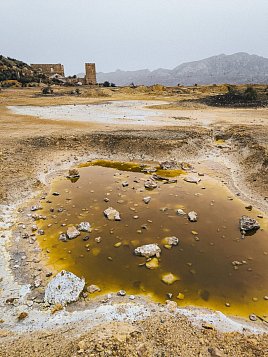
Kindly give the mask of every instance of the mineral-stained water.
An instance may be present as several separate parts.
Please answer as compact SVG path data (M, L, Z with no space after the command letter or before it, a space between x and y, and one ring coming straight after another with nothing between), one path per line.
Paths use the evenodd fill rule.
M268 312L268 301L264 299L268 294L268 244L267 219L257 217L260 212L256 210L248 211L245 207L245 203L235 196L222 184L207 176L201 177L202 181L197 184L184 182L185 172L178 170L156 172L159 174L177 178L177 182L157 181L157 188L150 190L145 189L144 184L153 174L143 173L143 167L137 164L132 164L97 161L79 167L80 178L74 182L62 176L53 181L47 196L41 203L43 208L40 213L47 216L47 220L38 222L38 226L46 233L38 238L41 246L47 257L47 262L56 272L65 269L85 278L87 285L95 284L102 290L90 296L123 290L130 294L142 294L151 296L155 300L163 302L168 296L183 306L188 305L208 307L232 314L247 315L253 313L263 316ZM239 227L239 218L243 215L247 215L258 220L262 227L256 233L242 239ZM82 222L90 222L92 232L82 232L77 238L64 242L59 240L60 233L66 233L69 224L76 226ZM139 246L156 242L161 250L160 257L150 261L146 258L134 255L134 249ZM113 207L120 213L121 221L109 221L102 212L109 207ZM177 215L178 208L186 212L195 211L198 216L197 222L190 222L186 215ZM175 246L168 245L165 237L177 237L180 243ZM142 198L150 196L151 200L146 204ZM169 285L163 281L170 278L173 283ZM55 191L60 195L53 195Z

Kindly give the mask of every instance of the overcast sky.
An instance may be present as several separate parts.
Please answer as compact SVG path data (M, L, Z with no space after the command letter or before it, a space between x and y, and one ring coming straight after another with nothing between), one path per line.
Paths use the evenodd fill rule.
M145 68L154 69L161 67L173 68L181 63L204 58L221 53L229 54L241 51L268 57L268 0L0 0L0 54L20 59L28 63L63 63L67 74L76 74L83 71L84 62L96 62L97 70L106 72L118 69L132 70Z

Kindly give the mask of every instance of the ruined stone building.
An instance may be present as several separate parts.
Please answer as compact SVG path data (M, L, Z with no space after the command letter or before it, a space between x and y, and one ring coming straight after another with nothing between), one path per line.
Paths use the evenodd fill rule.
M57 74L63 77L65 76L64 73L64 66L61 64L31 64L31 67L36 71L40 73L42 73L50 77L51 76Z
M64 70L64 66L61 64L31 64L32 69L37 72L45 75L51 78L55 78L56 74L57 75L64 78L60 78L61 82L67 81L70 83L74 83L81 82L82 84L91 85L95 85L97 84L96 73L96 67L95 63L85 63L85 77L83 78L77 78L71 77L65 78Z
M85 78L85 84L90 85L96 85L97 81L96 78L96 68L95 63L85 63L85 73L86 71Z

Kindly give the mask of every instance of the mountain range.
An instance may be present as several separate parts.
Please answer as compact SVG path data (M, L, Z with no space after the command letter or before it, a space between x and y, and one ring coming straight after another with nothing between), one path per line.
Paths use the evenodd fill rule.
M101 72L97 73L97 82L102 83L108 81L120 86L130 85L132 82L136 85L147 85L162 84L168 86L175 86L179 84L184 85L205 84L220 84L224 83L235 84L248 84L253 83L268 84L268 59L257 55L251 55L247 53L240 52L230 55L222 54L197 61L185 63L181 64L173 69L167 69L161 68L151 71L147 69L134 71L128 71L118 70L114 72L106 73ZM77 75L81 76L82 74Z

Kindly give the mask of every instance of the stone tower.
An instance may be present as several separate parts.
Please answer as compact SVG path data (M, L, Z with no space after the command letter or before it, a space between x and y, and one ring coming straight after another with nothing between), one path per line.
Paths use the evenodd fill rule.
M86 71L85 80L85 84L90 85L95 85L97 84L96 75L96 68L95 63L85 63L85 73Z

